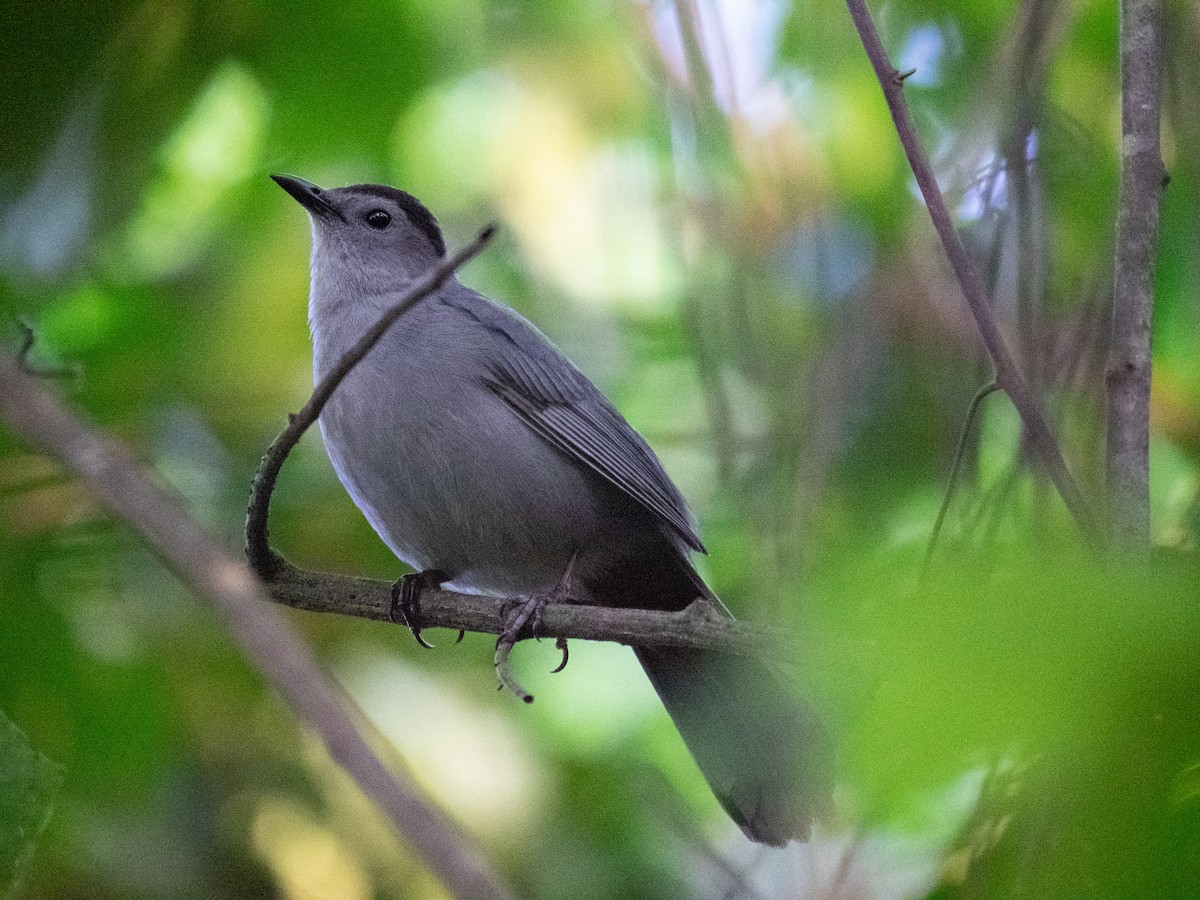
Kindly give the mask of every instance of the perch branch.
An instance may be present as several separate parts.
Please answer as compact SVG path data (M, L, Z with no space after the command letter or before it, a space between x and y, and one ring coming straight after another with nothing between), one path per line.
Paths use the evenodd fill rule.
M290 625L248 569L227 556L214 539L186 514L176 499L156 484L125 448L75 417L15 360L0 353L0 416L15 434L59 460L83 480L104 507L135 530L173 572L224 619L235 640L300 721L320 736L332 758L350 774L453 895L464 898L505 898L510 896L470 837L432 803L414 784L389 771L370 749L307 647Z
M639 609L624 609L556 603L548 604L541 613L538 636L615 642L631 645L688 647L719 650L740 655L794 658L798 637L787 630L740 622L716 612L709 603L699 602L680 612ZM266 585L276 602L302 610L353 616L390 622L391 585L385 581L306 571L283 562ZM438 627L498 635L507 627L502 614L503 599L432 589L420 595L421 627Z
M927 157L923 150L905 100L903 85L906 73L898 72L886 52L864 0L846 0L849 11L881 86L900 139L934 225L977 326L983 343L995 370L995 381L1008 396L1019 414L1033 451L1087 540L1095 547L1101 547L1101 539L1091 510L1067 467L1058 444L1041 410L1036 397L1010 349L990 304L981 279L955 230L950 214Z

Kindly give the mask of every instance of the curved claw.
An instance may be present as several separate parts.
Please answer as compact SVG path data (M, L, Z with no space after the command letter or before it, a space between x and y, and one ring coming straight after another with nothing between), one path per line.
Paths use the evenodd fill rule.
M537 592L521 597L512 598L503 602L500 609L501 626L494 657L494 667L502 688L506 688L526 703L531 703L534 697L523 689L512 674L509 659L510 652L517 641L527 636L538 637L542 626L542 614L547 604L569 594L569 586L575 560L573 555L566 571L559 583L548 592ZM561 672L569 661L566 639L561 637L556 640L556 647L562 651L562 660L553 673Z
M445 573L437 570L432 570L403 575L392 587L389 617L394 623L407 626L418 644L425 649L435 649L435 646L426 641L422 636L419 621L419 595L421 591L438 587L446 578Z
M414 639L422 648L430 650L436 649L436 647L424 639L421 633L421 628L414 626L410 626L410 630Z
M454 645L460 644L464 640L465 634L465 629L459 629L458 634L454 642Z
M567 665L569 658L569 654L567 640L565 637L559 637L556 641L556 648L560 650L562 654L561 661L558 666L551 671L551 674L556 674L563 671Z

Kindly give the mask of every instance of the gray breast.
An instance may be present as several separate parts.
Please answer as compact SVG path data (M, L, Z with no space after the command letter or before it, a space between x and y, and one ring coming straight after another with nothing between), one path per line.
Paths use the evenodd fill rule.
M401 559L418 569L440 568L451 573L457 587L490 592L515 593L547 587L558 581L576 549L600 547L620 533L612 493L600 479L534 433L484 384L482 361L492 349L493 336L476 320L435 302L412 312L396 325L346 379L320 418L327 451L341 480L377 532ZM318 372L342 351L334 340L318 345Z

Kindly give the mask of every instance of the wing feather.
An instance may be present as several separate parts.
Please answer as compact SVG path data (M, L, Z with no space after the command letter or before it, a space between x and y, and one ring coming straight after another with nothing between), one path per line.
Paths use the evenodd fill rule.
M524 422L547 441L582 462L655 515L693 549L704 552L683 499L646 443L595 387L547 344L529 349L514 340L492 364L489 386Z

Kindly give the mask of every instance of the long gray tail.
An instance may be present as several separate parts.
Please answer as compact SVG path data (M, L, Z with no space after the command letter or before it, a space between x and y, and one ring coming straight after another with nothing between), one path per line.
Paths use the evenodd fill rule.
M827 743L823 732L813 717L790 696L779 678L762 662L723 653L682 648L635 648L635 652L691 753L720 803L750 839L773 846L808 838L814 814L825 805L828 789Z

